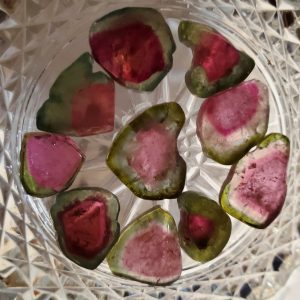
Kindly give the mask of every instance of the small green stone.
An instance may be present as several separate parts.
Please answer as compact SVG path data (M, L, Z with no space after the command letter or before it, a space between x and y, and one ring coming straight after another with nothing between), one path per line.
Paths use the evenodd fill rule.
M176 48L170 28L163 17L160 12L152 8L136 7L126 7L112 12L95 21L90 28L90 36L89 40L93 56L100 66L104 69L120 84L128 88L143 91L153 91L163 78L164 78L171 68L173 63L173 54Z
M215 258L223 249L229 240L231 232L231 221L228 216L216 202L203 196L197 192L187 191L182 194L178 199L178 204L180 211L180 221L178 229L179 232L180 244L186 253L193 259L200 262L206 262Z

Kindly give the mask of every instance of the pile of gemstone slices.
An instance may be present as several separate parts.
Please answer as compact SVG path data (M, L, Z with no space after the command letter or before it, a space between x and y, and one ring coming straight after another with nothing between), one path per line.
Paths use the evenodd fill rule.
M28 194L42 198L58 193L55 204L50 209L61 251L71 260L84 268L94 269L106 258L111 271L115 274L151 284L167 284L179 278L182 270L181 248L193 259L200 262L206 262L216 257L228 242L231 232L231 221L227 213L248 225L258 228L265 228L277 217L284 203L287 188L286 177L289 154L289 139L280 133L267 134L269 111L268 87L258 80L244 81L255 66L254 60L236 48L215 30L205 25L189 21L181 21L178 30L179 40L193 51L193 59L185 77L187 87L192 94L205 99L198 113L196 132L205 154L218 163L232 166L220 192L220 204L194 191L182 192L185 185L186 165L177 148L177 138L185 122L185 115L179 104L170 102L152 106L121 129L113 141L106 160L107 165L114 173L138 198L156 200L177 198L180 215L178 230L173 217L158 205L141 215L121 231L118 221L119 202L116 196L103 188L85 187L65 191L72 183L80 169L85 158L83 153L69 136L87 136L109 132L114 129L115 100L115 81L126 88L147 91L153 91L172 67L172 55L176 48L170 29L161 14L152 8L127 7L110 13L91 24L89 40L92 54L84 53L59 75L49 91L49 97L38 111L36 121L39 132L25 133L21 153L21 180L24 188ZM93 58L107 72L92 73Z

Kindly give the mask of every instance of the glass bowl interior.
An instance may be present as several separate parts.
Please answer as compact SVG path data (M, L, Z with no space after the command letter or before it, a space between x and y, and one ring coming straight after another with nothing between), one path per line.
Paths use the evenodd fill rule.
M66 259L58 248L49 209L55 200L55 196L42 199L31 197L24 192L19 179L19 152L24 132L36 131L35 118L38 109L47 98L51 86L59 73L85 51L90 52L88 37L90 25L99 17L115 9L136 4L131 1L88 1L81 6L72 1L60 1L65 4L60 9L54 7L52 17L46 15L48 5L39 6L39 18L27 19L33 24L25 39L25 46L31 48L30 64L23 58L24 77L22 83L22 91L16 107L11 133L11 169L16 187L15 191L21 200L27 216L26 222L33 228L35 237L41 244L41 256L53 270L67 293L89 298L89 294L98 296L92 289L101 286L99 295L124 296L125 291L129 295L133 294L158 296L160 292L169 295L188 298L192 291L196 295L242 296L242 290L246 283L251 291L246 296L254 295L255 288L260 290L257 295L264 296L273 293L282 283L274 274L267 276L268 272L272 272L273 260L278 254L277 248L284 249L285 257L293 257L295 251L285 249L286 244L298 240L296 219L298 208L293 202L299 183L296 177L297 156L299 144L295 132L299 130L293 94L297 92L297 79L289 65L297 60L296 54L288 52L288 46L281 39L273 40L271 34L266 29L267 24L276 23L278 33L281 37L287 32L277 10L277 17L262 6L262 16L254 3L246 1L222 1L145 1L142 5L157 8L165 17L171 29L177 48L174 54L174 63L172 69L153 92L139 92L126 89L116 83L116 101L115 130L110 133L74 139L86 156L86 161L71 187L100 186L113 192L119 199L121 207L119 221L122 228L143 212L155 205L160 205L171 213L178 223L179 215L176 199L157 201L144 200L136 197L122 184L106 165L105 160L114 136L125 124L144 110L155 104L170 101L178 102L185 112L186 121L178 139L178 150L187 163L187 177L185 189L198 191L217 201L220 188L229 170L228 166L221 165L208 158L202 153L201 146L195 134L197 113L203 100L192 95L185 86L184 75L191 64L192 52L178 41L177 30L180 20L186 19L208 24L221 33L239 49L245 52L255 59L256 67L247 79L259 79L269 87L270 113L268 132L282 132L291 138L292 154L289 172L289 193L281 215L266 231L255 230L232 218L232 234L228 243L222 253L210 262L203 264L193 261L182 251L183 269L181 278L170 286L163 288L156 288L114 276L104 261L95 271L84 270L76 266ZM287 229L290 223L293 229L288 241L281 237L282 226ZM64 285L63 277L66 282L74 281L72 287L81 286L83 290L70 292ZM37 23L44 18L48 18L49 24L46 31ZM28 257L34 252L35 247L26 247ZM100 70L99 66L94 62L94 71ZM34 7L28 7L27 16ZM49 283L37 281L46 287ZM264 1L258 1L264 5L271 5ZM54 275L49 275L51 281ZM55 22L50 18L57 18Z

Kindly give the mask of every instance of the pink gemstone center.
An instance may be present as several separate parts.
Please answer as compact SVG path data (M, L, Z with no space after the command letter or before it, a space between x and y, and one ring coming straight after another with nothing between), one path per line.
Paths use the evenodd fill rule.
M215 229L214 222L210 219L202 215L198 214L187 214L186 212L182 211L181 212L181 216L180 227L183 231L186 239L191 240L201 249L202 248L206 248L209 240L212 236L214 233Z
M218 80L227 75L231 72L234 66L239 62L240 56L239 52L227 41L224 38L217 34L208 33L203 36L199 45L195 48L194 53L193 62L193 66L202 66L206 73L209 82L212 82Z
M98 63L114 76L123 82L129 81L127 82L139 83L148 79L152 74L163 70L165 66L162 47L160 42L153 30L151 26L137 22L132 24L126 25L113 29L111 29L96 33L90 37L90 43L93 55Z
M26 149L27 165L31 175L37 184L43 187L58 191L62 190L79 168L82 160L82 156L74 143L67 137L48 134L50 135L36 136L29 136L27 140Z
M181 257L180 248L176 236L164 230L161 225L153 222L144 230L136 234L133 238L129 240L125 247L122 258L122 265L131 271L144 276L151 276L160 278L170 277L181 273Z
M136 136L136 141L137 145L135 150L129 159L129 164L146 183L153 184L158 180L163 179L169 169L175 168L176 162L176 138L161 124L154 124L148 129L139 131Z
M242 202L245 207L248 207L255 211L262 216L269 216L270 218L278 213L282 206L286 193L286 169L288 161L287 155L282 152L277 150L272 153L265 156L259 159L254 160L248 164L244 174L241 177L241 181L237 188L238 199Z
M78 91L74 96L72 100L72 127L80 137L81 136L107 132L113 130L114 124L114 113L115 109L114 100L114 84L112 82L105 84L96 84L90 85Z
M77 202L73 205L60 213L59 217L63 227L65 246L70 253L88 258L91 258L100 252L107 244L109 233L108 222L106 214L106 206L102 199L90 197L81 202Z
M245 83L211 97L206 100L201 108L200 113L205 112L210 121L219 133L223 135L228 135L242 127L249 122L256 112L260 97L258 86L255 82L245 82Z

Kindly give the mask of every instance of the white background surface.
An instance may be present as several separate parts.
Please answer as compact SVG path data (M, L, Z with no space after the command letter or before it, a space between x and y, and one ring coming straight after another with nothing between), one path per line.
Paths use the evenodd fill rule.
M300 267L298 267L291 275L286 284L275 296L270 299L271 300L300 300Z

